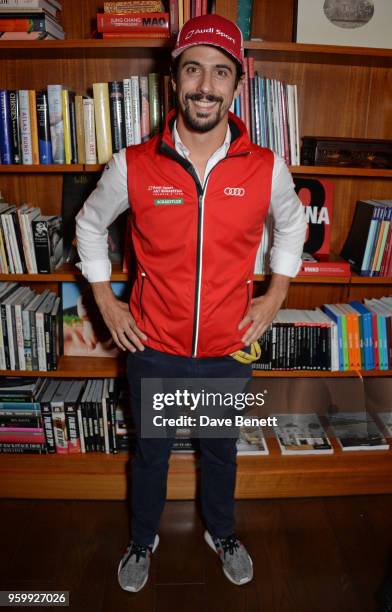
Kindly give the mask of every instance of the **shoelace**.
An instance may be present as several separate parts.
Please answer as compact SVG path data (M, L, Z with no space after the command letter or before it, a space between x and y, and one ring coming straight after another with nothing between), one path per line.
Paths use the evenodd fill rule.
M136 563L138 563L141 557L146 558L148 548L149 549L151 550L150 546L146 546L140 545L136 543L132 543L130 547L129 552L125 559L124 558L123 567L128 561L132 555L136 555Z
M235 535L232 535L225 538L220 539L220 542L224 553L228 553L232 556L236 550L240 547L240 543L238 539L237 539Z

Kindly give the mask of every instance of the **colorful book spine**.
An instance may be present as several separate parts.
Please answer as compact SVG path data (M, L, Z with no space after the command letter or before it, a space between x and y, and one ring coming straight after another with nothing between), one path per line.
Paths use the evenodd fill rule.
M64 130L62 98L62 85L48 85L47 89L48 93L48 99L51 137L53 161L56 164L65 164Z
M111 158L113 153L110 117L109 90L108 83L93 83L93 89L95 120L97 148L98 163L103 164L107 163Z
M19 102L18 92L15 90L8 90L10 110L11 134L11 138L13 154L13 159L12 163L17 164L21 164L22 162L21 137L20 139L20 125Z
M19 90L18 94L19 96L20 121L21 137L22 158L23 164L33 164L31 132L30 113L30 107L29 94L28 90Z
M8 165L13 163L12 135L11 128L11 118L8 92L4 89L0 89L0 160L2 164L6 164Z
M53 164L52 149L51 143L49 114L48 97L47 92L44 90L37 93L36 99L37 109L38 142L39 150L39 158L41 164Z

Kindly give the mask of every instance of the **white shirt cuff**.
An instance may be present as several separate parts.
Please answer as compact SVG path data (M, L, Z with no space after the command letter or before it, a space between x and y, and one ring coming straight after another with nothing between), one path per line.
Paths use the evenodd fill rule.
M296 277L301 267L301 257L274 247L271 250L270 266L272 273L280 274L291 277Z
M80 262L75 264L81 271L83 275L89 283L95 282L99 282L110 281L111 273L112 268L110 260L100 260L92 262Z

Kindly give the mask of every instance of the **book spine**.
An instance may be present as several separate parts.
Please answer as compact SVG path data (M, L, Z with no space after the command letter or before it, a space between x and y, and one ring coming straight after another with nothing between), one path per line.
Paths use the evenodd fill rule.
M140 112L140 104L139 81L139 76L131 76L131 112L133 127L134 140L134 144L140 144L141 142Z
M22 304L20 303L14 306L16 337L16 342L18 357L19 365L18 369L22 370L26 370L26 365L24 349L23 327L22 318Z
M7 262L8 262L9 271L11 274L16 273L13 260L10 239L10 232L7 220L7 215L4 213L0 215L2 227L2 231L5 244Z
M67 434L66 421L64 407L64 402L52 402L51 406L54 435L56 446L56 454L68 454L68 447Z
M84 130L85 136L85 164L97 164L96 147L95 129L94 108L94 100L91 98L83 99Z
M19 211L15 210L10 214L10 222L16 246L16 258L18 266L20 273L27 273L27 268L25 259L24 254L23 242L18 212Z
M31 140L32 152L32 162L35 166L40 163L39 158L38 132L37 120L36 105L36 92L33 90L28 90L29 97L30 115Z
M178 4L178 0L169 0L169 4L170 26L170 31L172 35L177 35L179 31L179 23Z
M37 112L38 139L39 153L39 159L41 164L52 164L53 162L50 129L48 98L46 91L39 91L36 96Z
M77 159L77 163L82 164L86 164L86 148L85 144L84 121L83 100L82 96L77 95L75 98L75 109L76 127L77 149L78 158Z
M76 99L75 92L68 92L69 98L69 112L70 122L71 144L71 164L78 164L78 152L77 129L76 120L75 97Z
M0 441L0 453L19 454L46 454L46 445L42 443L18 442L13 443Z
M1 316L1 323L2 339L0 345L0 362L2 370L10 369L9 353L8 340L8 334L6 318L6 308L5 304L0 304Z
M36 312L36 332L37 344L38 366L38 371L47 371L46 354L45 340L44 317L44 312Z
M12 134L11 129L11 118L8 90L0 89L0 158L2 164L13 164Z
M72 155L71 146L71 129L69 107L69 94L68 90L64 89L61 92L62 105L62 109L64 132L64 144L65 164L70 164Z
M79 429L79 425L77 411L77 404L74 402L65 402L65 408L66 422L68 442L68 454L77 454L81 453L81 447Z
M23 341L23 347L25 359L25 369L32 372L32 359L31 340L31 336L30 319L29 312L23 308L21 315L22 314Z
M120 14L97 13L97 28L98 32L103 32L114 33L119 32L134 33L145 33L146 37L150 33L169 31L169 13L144 13Z
M64 132L64 124L62 106L62 85L47 85L51 137L53 162L56 164L65 164Z
M144 12L160 12L162 5L160 0L137 0L123 1L109 0L104 3L104 13L121 13Z
M150 137L150 118L148 86L148 76L140 76L139 79L140 91L141 131L141 141L146 142Z
M20 121L19 102L19 98L17 90L8 90L9 100L10 114L11 134L11 138L13 159L12 164L22 164L22 154L20 132Z
M124 114L124 96L123 81L113 81L108 83L109 89L110 115L113 152L116 153L126 146Z
M23 164L33 164L32 149L30 114L30 107L28 90L19 90L18 94L19 96L20 122L22 156Z
M148 78L149 105L150 115L150 135L153 136L159 133L160 129L160 98L159 77L159 73L149 73Z
M45 435L47 450L48 454L52 454L56 452L56 447L54 433L51 408L50 402L41 402L41 410L43 421L43 426Z
M132 107L131 84L131 79L124 79L123 82L124 108L124 120L125 136L126 146L134 145L134 138L132 116Z
M32 226L34 245L38 273L51 273L50 258L50 249L48 233L49 230L48 225L48 221L44 221L39 219L34 221L33 219Z
M6 318L7 341L8 345L9 367L6 369L15 370L16 368L15 349L13 328L13 324L12 309L10 304L5 304Z
M98 163L103 164L107 163L112 156L113 151L112 146L112 140L110 120L110 113L109 94L108 83L93 83L93 89L95 120L96 137L98 158Z

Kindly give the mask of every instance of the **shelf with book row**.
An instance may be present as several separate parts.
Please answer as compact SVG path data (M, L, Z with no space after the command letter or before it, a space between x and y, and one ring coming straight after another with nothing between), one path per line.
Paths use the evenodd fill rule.
M237 498L270 498L392 493L392 481L390 477L392 466L392 451L359 451L348 453L340 450L333 439L334 455L299 457L282 456L276 440L268 439L270 454L263 456L238 456L237 461L238 468L235 494ZM19 498L77 499L125 499L128 486L130 459L128 453L113 455L92 453L83 455L2 455L0 463L1 496ZM174 453L170 458L168 482L168 499L194 499L196 493L197 467L197 457L190 453Z
M392 51L388 49L305 44L286 42L269 42L245 41L244 45L246 53L259 60L289 62L304 62L308 63L388 67L392 65ZM91 39L74 39L51 41L0 41L0 52L4 59L16 59L26 57L30 58L40 56L44 56L49 59L68 58L74 57L82 59L86 57L102 56L111 57L126 56L129 48L133 55L136 49L141 49L145 57L145 48L170 49L174 44L174 39L169 39L103 40Z
M0 376L19 376L38 377L42 376L56 378L72 378L83 377L96 378L111 377L115 378L125 375L125 368L124 357L113 358L101 357L85 357L65 356L63 355L58 357L58 361L57 370L53 371L0 370ZM252 375L257 378L353 378L370 377L375 378L392 376L392 370L368 370L328 371L286 370L271 370L267 371L257 370L253 370Z
M299 166L289 166L290 172L295 175L307 175L352 177L365 178L392 178L392 169L357 168L343 167L313 166ZM6 174L19 173L23 174L46 173L56 173L61 174L69 172L94 173L103 171L105 164L36 164L32 165L22 164L0 164L0 173Z

